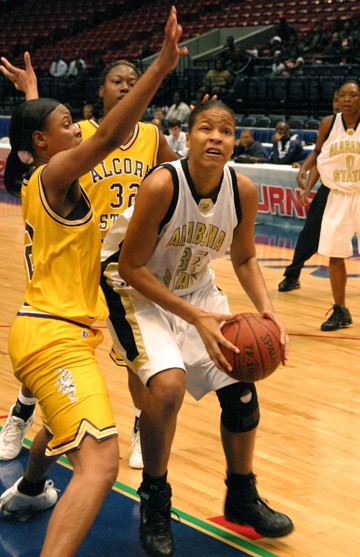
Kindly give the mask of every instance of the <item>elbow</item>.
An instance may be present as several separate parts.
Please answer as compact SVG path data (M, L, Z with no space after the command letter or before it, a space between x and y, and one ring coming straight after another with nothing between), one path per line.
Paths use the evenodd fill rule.
M124 266L124 263L121 257L121 255L118 261L118 271L121 278L127 282L127 269L125 264Z
M120 277L125 283L129 285L134 286L134 278L135 278L137 274L134 268L129 264L128 260L121 256L121 253L118 262L118 272Z
M126 263L126 261L122 253L122 250L120 250L120 253L118 261L118 271L121 278L127 282L128 282L128 277L129 273L128 270L128 266Z

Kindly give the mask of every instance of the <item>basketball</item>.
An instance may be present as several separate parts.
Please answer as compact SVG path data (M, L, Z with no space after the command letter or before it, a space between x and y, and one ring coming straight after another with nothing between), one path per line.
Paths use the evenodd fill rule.
M267 377L274 372L281 362L281 354L280 331L274 322L270 319L262 317L260 314L250 313L238 313L234 319L226 322L222 325L221 329L223 336L241 351L237 354L221 345L221 350L233 369L227 372L229 376L243 382L253 382L258 381Z

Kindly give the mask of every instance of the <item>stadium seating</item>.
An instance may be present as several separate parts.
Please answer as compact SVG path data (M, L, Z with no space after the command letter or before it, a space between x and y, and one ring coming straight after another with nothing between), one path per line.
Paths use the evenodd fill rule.
M161 46L165 17L163 0L154 0L150 3L146 0L80 0L76 2L39 0L0 0L0 8L2 15L2 26L0 38L0 52L16 63L21 63L23 52L30 49L42 92L55 97L58 93L57 88L48 77L48 70L56 52L60 52L67 62L78 50L91 71L94 58L100 54L104 63L120 57L138 60L144 41L148 40L152 51L157 52ZM342 80L352 76L360 77L360 64L334 65L305 62L303 76L287 78L283 77L269 77L271 72L271 59L262 57L255 69L255 75L251 77L240 75L235 79L230 94L230 101L235 110L244 114L268 112L283 113L288 117L292 114L300 114L306 117L320 117L331 109L331 100L334 89ZM255 5L252 0L235 1L199 0L196 5L186 0L179 0L176 4L180 20L184 29L184 40L196 37L216 28L226 28L230 34L232 28L253 25L278 25L280 12L284 12L288 23L294 26L299 36L304 37L311 29L315 21L322 19L325 28L332 28L337 18L344 20L358 15L358 0L345 0L337 2L304 0L264 1ZM182 88L189 103L194 99L208 67L190 67L171 82ZM7 90L0 75L0 107L8 112L19 99L19 94ZM95 99L97 94L97 78L90 77L85 86L80 101ZM79 99L75 96L69 101L77 103ZM171 97L173 92L160 93Z

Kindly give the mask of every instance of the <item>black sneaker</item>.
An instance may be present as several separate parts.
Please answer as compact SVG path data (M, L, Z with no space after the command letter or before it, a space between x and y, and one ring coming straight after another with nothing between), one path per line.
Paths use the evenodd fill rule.
M333 304L333 312L329 318L321 326L321 331L332 331L347 327L353 323L351 315L349 311L346 307L342 307L337 304Z
M256 532L262 536L272 538L285 536L293 531L294 526L290 518L286 515L273 510L262 500L258 494L255 483L255 477L252 473L247 484L240 488L234 489L229 478L225 482L228 487L225 503L225 507L224 516L228 521L244 525L252 526Z
M291 291L295 289L299 289L300 287L299 277L285 277L279 284L277 289L281 292L287 292Z
M175 554L175 544L170 524L171 518L171 486L167 483L165 489L150 491L145 491L141 485L137 493L140 495L140 541L143 548L150 557L173 557Z

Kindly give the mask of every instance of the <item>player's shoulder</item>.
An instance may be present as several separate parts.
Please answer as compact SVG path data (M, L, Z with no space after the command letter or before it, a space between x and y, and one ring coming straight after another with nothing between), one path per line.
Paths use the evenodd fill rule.
M251 192L252 191L257 190L256 184L247 176L239 172L236 172L236 178L238 186L242 190Z
M85 120L80 120L74 124L82 131L83 137L84 139L88 136L93 135L96 131L98 129L99 125L95 119L83 119Z
M336 119L336 116L338 115L331 114L326 116L321 119L319 129L325 129L330 127Z
M140 130L155 132L158 129L153 123L149 122L139 121L138 124Z
M236 172L237 183L240 199L242 206L249 203L251 205L258 203L258 190L256 184L247 176L243 174Z
M137 125L138 127L138 137L146 138L150 141L154 141L158 142L159 131L156 125L155 125L150 122L145 122L139 121Z

